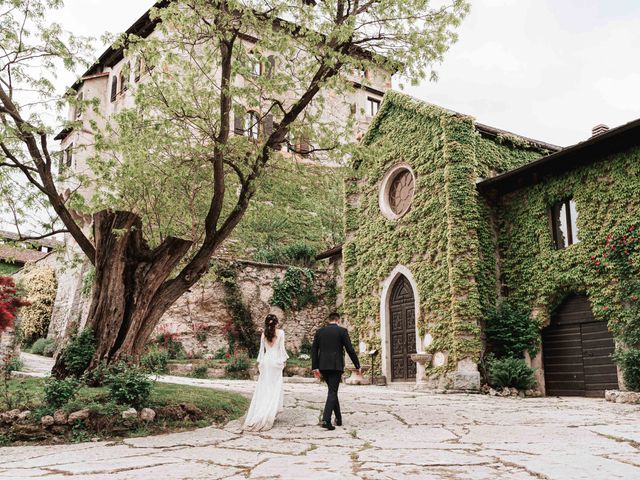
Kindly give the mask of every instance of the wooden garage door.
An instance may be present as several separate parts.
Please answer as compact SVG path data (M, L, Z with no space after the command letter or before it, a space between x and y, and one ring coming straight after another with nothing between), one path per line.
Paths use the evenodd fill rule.
M618 388L616 367L611 358L614 351L614 342L605 322L595 320L588 299L583 296L571 296L556 311L548 328L544 329L542 334L545 381L547 395L578 396L600 397L604 395L604 390Z

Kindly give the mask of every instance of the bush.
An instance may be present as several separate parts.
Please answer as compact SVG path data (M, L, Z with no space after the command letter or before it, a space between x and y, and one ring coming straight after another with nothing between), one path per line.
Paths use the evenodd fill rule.
M86 328L79 333L76 333L62 351L62 359L67 370L70 374L79 377L83 374L88 367L92 359L95 352L95 341L92 329Z
M24 366L24 362L17 356L13 356L15 357L11 357L5 364L4 367L6 372L9 373L13 371L21 371Z
M304 242L298 242L287 245L272 244L258 250L254 256L255 260L260 262L276 264L293 265L307 267L312 266L315 262L315 258L317 254L317 250L313 247Z
M530 317L528 313L519 310L504 300L499 305L494 314L487 321L485 332L492 352L498 357L508 357L521 358L526 350L533 356L538 352L540 339L538 326Z
M214 355L214 359L220 360L224 359L227 353L228 349L223 347L216 351Z
M50 407L55 408L59 408L65 405L75 398L80 388L80 384L76 378L70 377L61 380L57 379L51 379L46 382L44 388L44 395L45 403Z
M43 356L49 357L53 357L56 351L58 346L55 341L52 340L46 344L42 352Z
M31 347L31 353L38 355L44 355L46 350L50 351L53 346L54 353L56 348L56 342L51 338L40 338L35 341ZM53 351L50 355L46 356L53 356Z
M22 279L23 284L25 285L27 297L30 304L21 310L21 316L20 328L23 344L29 344L41 337L45 337L47 334L57 290L57 282L54 269L49 267L35 268L27 272Z
M107 381L109 393L109 398L116 403L133 407L138 409L146 405L150 396L153 387L153 383L144 371L136 367L128 366L127 367L119 368L117 372L107 375Z
M640 392L640 349L634 348L622 351L619 351L614 354L614 359L622 369L624 382L626 388L632 391Z
M152 373L163 374L168 372L168 361L170 360L170 356L167 350L161 349L153 345L140 359L140 364L142 368Z
M301 355L303 354L306 355L311 355L312 351L312 344L309 340L305 335L302 340L301 343L298 353Z
M207 378L207 366L205 365L200 364L198 365L194 365L190 373L190 376L194 378Z
M523 359L515 358L504 358L500 359L492 359L488 361L488 379L491 386L495 388L501 389L505 387L513 387L523 390L531 388L535 383L534 369L530 368Z
M250 366L250 361L249 357L245 354L237 353L230 356L226 365L225 368L226 375L231 378L248 378L248 370Z
M182 359L186 357L185 350L183 344L177 339L177 335L173 333L160 333L156 338L156 343L167 351L170 359Z

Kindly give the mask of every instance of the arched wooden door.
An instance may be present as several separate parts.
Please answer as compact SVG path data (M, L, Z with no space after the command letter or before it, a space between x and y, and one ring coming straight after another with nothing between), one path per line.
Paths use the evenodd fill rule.
M415 364L409 356L416 351L415 318L415 307L413 290L407 278L401 275L396 281L391 291L390 308L391 357L391 381L400 381L415 380L416 372Z
M617 368L611 357L614 352L614 342L605 322L595 320L588 297L576 295L568 298L556 311L552 317L550 326L544 329L542 333L545 385L547 395L602 397L606 389L618 389Z

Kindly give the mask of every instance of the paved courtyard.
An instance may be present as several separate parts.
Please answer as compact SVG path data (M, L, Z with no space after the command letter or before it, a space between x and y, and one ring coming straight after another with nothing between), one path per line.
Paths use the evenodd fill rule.
M271 431L260 434L241 434L238 420L222 428L206 428L195 431L113 442L88 443L60 446L8 447L0 449L0 478L27 478L104 480L239 479L391 479L640 479L640 406L611 404L599 399L569 398L518 399L459 394L443 395L393 390L388 388L345 386L341 392L345 424L331 433L316 427L325 390L318 384L288 384L286 388L286 408ZM165 376L166 380L250 393L254 383L247 381L213 381Z

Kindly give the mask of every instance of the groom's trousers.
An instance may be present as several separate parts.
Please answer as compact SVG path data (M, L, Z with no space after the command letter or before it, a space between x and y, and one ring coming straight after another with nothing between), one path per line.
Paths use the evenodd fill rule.
M336 419L341 419L341 414L338 396L338 391L343 371L332 370L334 371L320 371L327 385L328 389L328 394L323 414L322 421L330 424L331 422L332 413L335 413Z

